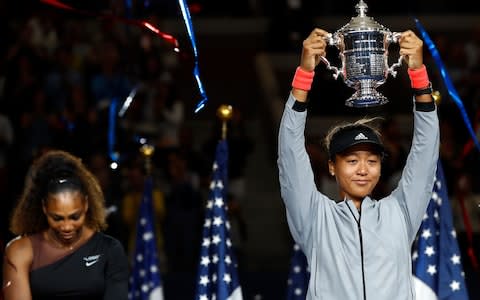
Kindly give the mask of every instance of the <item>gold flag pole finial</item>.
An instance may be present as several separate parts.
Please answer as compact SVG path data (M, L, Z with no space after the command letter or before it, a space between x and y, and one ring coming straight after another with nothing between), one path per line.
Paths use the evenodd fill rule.
M438 90L434 90L432 93L432 97L434 101L437 106L440 105L442 97L440 92Z
M146 144L145 144L141 146L140 151L145 159L145 167L147 176L151 175L152 170L152 166L151 157L153 156L154 150L154 146Z
M227 105L223 104L217 110L217 115L222 121L222 139L226 139L227 133L227 121L231 119L233 114L233 109L231 105Z

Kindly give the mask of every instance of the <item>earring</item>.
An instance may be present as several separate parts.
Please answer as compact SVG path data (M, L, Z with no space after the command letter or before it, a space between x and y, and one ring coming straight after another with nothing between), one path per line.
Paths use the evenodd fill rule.
M334 172L329 173L332 175L330 176L334 176L335 175Z

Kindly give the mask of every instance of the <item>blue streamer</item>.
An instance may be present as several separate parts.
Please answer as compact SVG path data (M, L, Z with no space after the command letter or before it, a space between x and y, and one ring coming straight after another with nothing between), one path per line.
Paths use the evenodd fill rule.
M125 0L124 3L126 10L126 14L128 18L131 18L132 16L131 12L132 10L132 0Z
M185 0L179 0L179 4L182 14L192 46L193 51L194 55L194 65L193 74L196 80L198 88L200 93L201 99L197 105L195 109L195 113L201 110L205 105L208 100L207 96L202 83L200 77L199 73L198 54L195 37L193 31L193 27L189 10Z
M435 45L424 28L421 24L419 20L415 17L415 22L417 27L421 34L424 41L428 47L432 56L438 67L443 80L447 88L449 94L452 98L455 103L458 107L461 113L463 119L474 142L478 150L480 151L480 144L477 138L469 119L462 101L455 88L450 78L442 61L439 53Z
M112 99L112 100L109 107L109 113L108 134L108 148L110 159L115 162L118 162L119 158L119 157L118 153L114 151L115 143L115 130L116 126L117 108L117 99Z

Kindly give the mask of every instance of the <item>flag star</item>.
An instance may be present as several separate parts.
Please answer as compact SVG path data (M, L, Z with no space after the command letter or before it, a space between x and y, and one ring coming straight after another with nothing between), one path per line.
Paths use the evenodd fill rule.
M227 229L230 230L230 223L231 222L227 221L225 223Z
M295 251L299 251L300 249L299 245L295 243L294 245L294 249Z
M228 248L229 246L229 249L232 245L231 240L229 238L226 240L226 244Z
M296 288L294 292L296 294L294 295L301 296L302 294L302 289L298 288Z
M414 250L412 255L412 259L415 260L418 258L418 251L416 250Z
M426 212L423 217L423 220L427 220L428 219L428 215Z
M219 197L216 197L215 200L215 204L214 202L215 206L216 206L220 208L222 207L224 203L223 198Z
M449 284L451 285L449 285L452 291L460 290L460 282L459 282L455 280L454 280Z
M452 237L456 238L456 231L453 229L450 233Z
M216 245L220 243L221 241L221 239L219 235L214 235L212 239L212 243Z
M209 247L211 242L210 241L208 238L203 238L203 241L202 246L205 247Z
M152 239L153 237L153 236L152 232L148 231L150 232L145 232L143 235L143 239L144 241L148 241Z
M228 265L232 263L231 259L229 255L226 255L225 260L224 260L227 265L228 263Z
M218 169L218 165L216 161L212 164L214 165L212 167L213 171L214 171Z
M159 270L158 269L156 265L151 265L150 268L150 272L155 273Z
M428 265L427 272L428 273L433 276L437 272L436 267L435 265Z
M431 233L429 229L425 229L424 231L423 229L422 236L426 241L430 236L431 238Z
M209 209L211 209L213 206L213 200L208 200L206 204L206 208Z
M226 283L230 283L231 282L231 278L230 274L226 273L225 272L223 279Z
M209 228L211 225L211 219L207 218L206 218L204 223L204 227Z
M435 254L435 251L433 247L431 246L427 246L424 253L428 256L430 257L431 256Z
M140 223L143 227L145 225L147 221L146 220L145 218L141 218L140 221Z
M293 271L296 273L300 273L301 271L301 267L297 265L295 267L294 265Z
M209 282L208 276L200 276L200 284L204 286L208 286L207 285L210 281Z
M208 300L208 297L205 295L200 295L199 300Z
M437 220L439 220L439 215L438 210L435 210L434 215L435 220L439 221Z
M149 288L147 284L143 284L141 287L143 293L144 291L144 293L148 292Z
M217 275L215 272L212 276L212 282L214 282L214 284L217 280Z
M206 268L210 262L209 257L207 256L203 256L202 255L200 264L205 266Z
M143 260L143 255L139 254L136 256L136 260L139 262L142 262Z
M216 184L216 187L220 189L223 189L224 188L223 183L221 180L218 180Z
M220 217L214 217L213 225L217 226L217 227L221 225L222 224L223 224L222 218Z
M456 264L460 264L460 256L459 256L455 254L453 254L453 257L452 255L451 260L454 265Z
M139 272L140 277L144 277L146 275L146 271L144 269L140 269Z

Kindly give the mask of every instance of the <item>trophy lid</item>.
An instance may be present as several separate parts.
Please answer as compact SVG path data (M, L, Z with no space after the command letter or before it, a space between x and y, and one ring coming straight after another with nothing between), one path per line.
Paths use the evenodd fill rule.
M368 8L367 4L362 0L360 0L358 4L355 7L358 14L357 16L351 18L350 22L348 23L337 31L343 33L347 32L370 31L390 31L386 27L376 22L373 18L366 15Z

